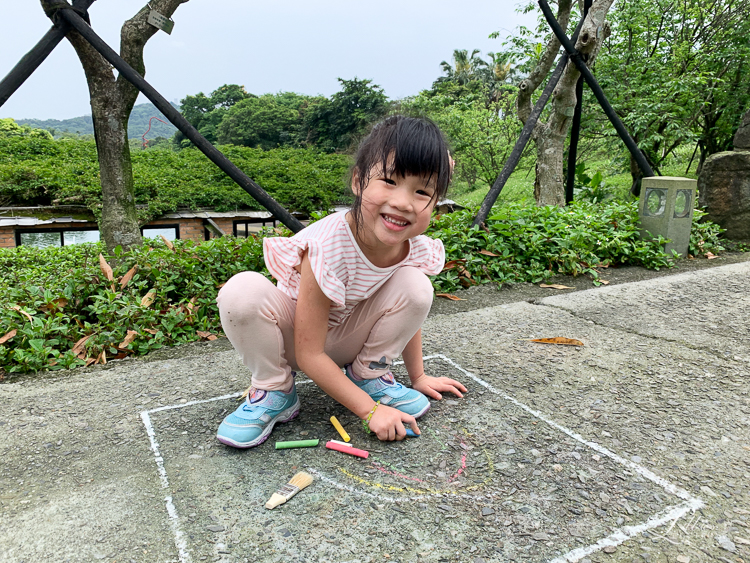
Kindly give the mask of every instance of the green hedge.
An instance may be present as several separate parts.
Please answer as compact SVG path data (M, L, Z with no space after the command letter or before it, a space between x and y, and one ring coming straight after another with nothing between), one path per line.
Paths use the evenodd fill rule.
M101 192L95 142L73 139L52 140L18 136L0 137L0 205L49 205L55 203L71 203L87 205L98 215L101 203ZM175 152L162 149L134 150L132 157L136 203L149 206L139 217L143 223L182 206L193 208L211 207L219 211L242 209L263 209L258 203L196 149L187 149ZM264 150L228 145L217 147L244 172L288 209L307 213L328 208L349 198L346 180L350 159L343 155L321 153L306 149L284 149Z

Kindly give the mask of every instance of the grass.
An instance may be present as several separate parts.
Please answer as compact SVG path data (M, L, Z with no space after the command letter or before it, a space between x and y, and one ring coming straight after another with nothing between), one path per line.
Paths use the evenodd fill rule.
M604 190L614 199L622 201L631 201L635 199L630 193L632 179L629 170L624 168L625 156L616 161L601 154L595 154L585 161L587 174L592 176L598 171L602 174L604 181ZM497 199L496 204L533 202L534 184L534 163L513 172ZM456 182L451 189L448 197L465 207L475 207L481 205L491 186L478 182L471 186L464 182ZM660 168L662 175L697 179L695 160L686 175L686 169L692 153L687 149L668 159Z
M496 204L529 202L533 200L533 192L534 174L533 169L523 168L515 171L510 177L497 199ZM488 185L478 182L471 186L464 182L457 182L450 188L449 197L464 207L476 207L481 204L490 188Z

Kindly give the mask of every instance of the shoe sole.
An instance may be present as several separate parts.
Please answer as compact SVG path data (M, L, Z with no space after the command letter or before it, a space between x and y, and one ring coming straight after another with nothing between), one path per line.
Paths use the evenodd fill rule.
M270 435L276 423L283 423L288 422L296 418L299 413L300 407L299 397L295 404L279 414L270 421L262 433L256 439L249 442L237 442L228 438L221 436L217 433L217 440L226 445L241 449L245 449L257 446L265 442Z

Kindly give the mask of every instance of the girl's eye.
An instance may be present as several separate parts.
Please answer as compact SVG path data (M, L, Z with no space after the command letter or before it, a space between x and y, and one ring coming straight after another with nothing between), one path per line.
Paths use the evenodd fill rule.
M391 185L395 185L395 181L393 179L389 178L384 178L383 181L388 184Z
M430 193L424 190L419 190L418 189L417 194L429 197L432 197L432 193Z

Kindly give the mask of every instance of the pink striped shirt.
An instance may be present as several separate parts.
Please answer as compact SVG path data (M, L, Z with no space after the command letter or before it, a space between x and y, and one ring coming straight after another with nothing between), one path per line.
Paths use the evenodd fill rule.
M375 267L362 253L345 218L347 211L342 211L331 215L309 226L290 238L273 237L265 238L263 242L265 263L272 276L277 280L277 287L296 301L299 292L300 274L295 268L301 263L301 254L307 250L314 275L322 291L332 301L329 317L329 327L335 327L345 320L357 304L375 293L400 266L415 266L428 275L435 275L442 271L445 260L445 253L442 241L422 235L409 239L410 251L406 258L396 265L386 268Z

